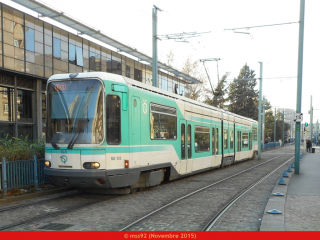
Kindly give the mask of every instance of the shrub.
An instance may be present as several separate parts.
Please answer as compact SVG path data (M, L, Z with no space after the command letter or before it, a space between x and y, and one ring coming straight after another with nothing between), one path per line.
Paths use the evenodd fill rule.
M39 138L32 142L32 141L28 140L28 136L24 138L17 138L13 137L11 138L7 135L5 139L0 139L0 158L5 157L7 161L24 160L28 160L33 159L33 156L36 155L38 159L44 159L45 141L43 137Z

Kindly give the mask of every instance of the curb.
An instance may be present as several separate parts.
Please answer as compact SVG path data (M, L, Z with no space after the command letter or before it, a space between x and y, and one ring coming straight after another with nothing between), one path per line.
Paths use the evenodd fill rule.
M278 185L278 180L270 196L267 204L265 208L260 227L260 231L285 231L285 224L284 220L285 210L285 205L287 194L288 187L291 177L294 173L294 171L292 172L288 172L289 178L286 178L286 185ZM267 212L271 210L272 210L275 209L281 211L281 214L271 214ZM274 196L273 193L277 193L279 192L285 195L283 196ZM300 159L300 163L305 156L306 155L303 155L304 156Z
M69 187L64 187L60 188L51 190L41 190L37 192L23 195L22 195L15 196L17 195L10 196L2 196L2 199L0 199L0 205L10 203L34 198L53 194L60 193L68 191L74 190L77 188Z

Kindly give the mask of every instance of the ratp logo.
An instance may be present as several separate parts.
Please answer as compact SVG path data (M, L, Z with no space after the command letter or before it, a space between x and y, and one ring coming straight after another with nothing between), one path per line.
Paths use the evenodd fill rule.
M63 156L60 156L61 161L65 164L66 163L68 159L66 155L61 155Z
M145 100L143 100L144 103L142 105L142 110L144 114L147 114L147 109L148 111L147 105L147 101Z

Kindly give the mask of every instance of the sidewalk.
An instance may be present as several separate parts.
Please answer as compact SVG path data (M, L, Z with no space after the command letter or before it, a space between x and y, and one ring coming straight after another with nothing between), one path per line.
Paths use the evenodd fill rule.
M315 150L315 153L307 153L305 155L300 163L299 175L288 172L290 178L284 178L287 184L285 185L276 185L272 193L276 193L279 192L284 194L284 196L277 196L271 195L267 205L265 211L261 224L260 231L320 231L320 218L319 220L320 212L320 147L314 146ZM266 212L273 209L281 211L281 214L271 214Z

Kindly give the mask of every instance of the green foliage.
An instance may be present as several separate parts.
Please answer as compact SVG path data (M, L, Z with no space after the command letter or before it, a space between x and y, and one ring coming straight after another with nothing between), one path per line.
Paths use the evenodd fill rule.
M34 155L36 155L38 159L43 159L44 157L45 143L45 139L43 138L39 138L33 142L29 140L28 141L28 136L23 139L13 137L11 138L7 135L6 139L1 139L0 142L0 158L5 157L7 162L8 161L23 160L28 160L33 159Z
M241 80L233 81L229 86L229 99L228 97L229 102L228 111L235 113L242 116L250 118L256 120L258 119L258 112L259 92L255 88L257 84L255 77L255 71L250 69L246 63L241 70L237 79L254 79L252 80Z

